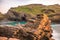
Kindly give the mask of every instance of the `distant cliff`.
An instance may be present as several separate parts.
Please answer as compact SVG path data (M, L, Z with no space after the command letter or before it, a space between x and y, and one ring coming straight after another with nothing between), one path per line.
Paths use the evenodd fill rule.
M13 21L15 21L28 20L30 18L36 18L34 17L38 14L44 14L48 15L48 16L52 21L53 22L59 22L60 20L60 15L56 15L56 14L60 14L60 5L57 4L53 5L45 6L47 5L37 4L29 4L31 5L27 5L15 7L10 8L6 14L5 15L6 19ZM1 16L0 18L1 20ZM58 16L58 17L57 18L57 16ZM3 18L3 17L2 16L2 18Z

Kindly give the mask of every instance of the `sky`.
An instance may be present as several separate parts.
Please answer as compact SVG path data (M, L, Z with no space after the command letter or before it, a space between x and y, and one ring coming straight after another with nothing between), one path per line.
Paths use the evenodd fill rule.
M5 13L12 7L17 7L18 5L22 6L23 5L34 4L38 4L51 5L56 4L60 4L60 0L0 0L0 12Z

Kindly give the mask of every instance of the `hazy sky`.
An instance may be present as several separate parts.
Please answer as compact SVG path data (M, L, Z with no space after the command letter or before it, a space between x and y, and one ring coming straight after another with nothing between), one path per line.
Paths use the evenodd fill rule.
M49 5L56 4L60 4L60 0L0 0L0 12L5 13L7 12L10 7L15 7L19 5L22 5L33 4L31 3L35 4L33 3L37 4L35 3L40 4Z

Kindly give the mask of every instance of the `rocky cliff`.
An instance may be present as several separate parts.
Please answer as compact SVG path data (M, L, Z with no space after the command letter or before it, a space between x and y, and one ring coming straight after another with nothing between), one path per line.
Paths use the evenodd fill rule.
M26 21L31 18L34 18L34 16L33 16L30 14L29 14L22 12L17 12L13 10L10 9L7 13L8 14L5 14L7 19L11 21Z
M60 13L55 14L51 15L50 19L54 22L56 23L60 23Z
M58 16L58 19L55 18L55 17L57 17L57 15L55 15L56 14L58 13L60 14L60 5L56 4L55 5L49 5L50 6L42 5L42 4L30 4L30 5L25 5L25 6L12 7L12 8L10 8L6 15L8 17L9 20L19 20L20 21L23 18L23 19L25 18L28 19L29 18L35 17L37 14L45 14L48 15L49 18L51 18L51 20L53 20L52 22L55 22L56 21L56 22L59 22L60 15ZM54 17L54 15L56 16ZM52 16L53 15L53 16ZM54 18L54 19L53 18Z
M0 13L0 20L4 20L4 19L12 21L20 21L25 20L25 21L31 18L35 18L37 14L44 14L48 15L48 16L52 21L53 22L58 22L56 23L60 22L60 9L60 5L57 4L53 5L45 6L47 5L37 4L32 4L23 6L14 7L10 8L6 14L4 15ZM59 14L59 15L55 15L58 14ZM57 18L57 16L58 16L58 17Z
M51 22L50 21L48 17L44 14L39 14L35 17L37 18L31 19L30 18L28 22L27 20L27 22L24 26L20 25L14 26L16 27L6 26L0 26L0 39L3 40L4 36L6 40L9 40L7 39L11 40L53 40L52 37L52 29L50 25ZM12 38L13 39L11 39L11 38ZM14 38L15 38L16 39L14 39Z
M4 19L5 17L0 11L0 21Z

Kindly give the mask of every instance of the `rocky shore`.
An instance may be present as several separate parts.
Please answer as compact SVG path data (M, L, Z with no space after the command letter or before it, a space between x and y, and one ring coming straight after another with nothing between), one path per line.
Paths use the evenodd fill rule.
M52 29L50 25L51 22L48 17L44 14L40 14L35 17L37 18L32 19L31 17L24 26L18 25L15 27L3 26L4 27L0 26L0 39L3 40L53 40L52 35L53 30Z

